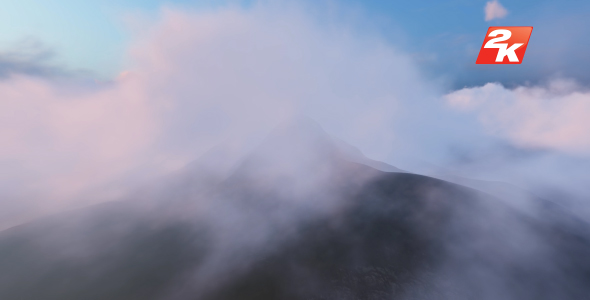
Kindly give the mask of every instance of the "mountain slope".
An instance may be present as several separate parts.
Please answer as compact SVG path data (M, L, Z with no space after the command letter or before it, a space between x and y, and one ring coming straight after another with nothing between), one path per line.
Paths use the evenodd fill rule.
M353 159L314 123L305 122L287 125L274 131L259 147L242 160L226 177L210 180L203 174L186 171L168 179L166 184L125 201L107 203L53 216L0 232L0 299L401 299L583 299L590 291L590 241L578 231L525 215L487 194L440 180L414 174L382 172Z

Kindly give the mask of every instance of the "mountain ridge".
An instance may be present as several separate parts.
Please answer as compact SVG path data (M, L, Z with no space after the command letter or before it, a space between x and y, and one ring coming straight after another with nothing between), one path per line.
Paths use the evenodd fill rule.
M590 239L568 231L566 227L526 216L486 193L430 177L402 172L384 172L363 164L347 160L325 133L312 125L303 129L276 130L222 179L204 182L189 169L169 178L168 183L126 201L112 202L62 214L0 232L0 299L158 299L168 300L203 299L207 300L244 299L474 299L581 299L589 293L590 273Z

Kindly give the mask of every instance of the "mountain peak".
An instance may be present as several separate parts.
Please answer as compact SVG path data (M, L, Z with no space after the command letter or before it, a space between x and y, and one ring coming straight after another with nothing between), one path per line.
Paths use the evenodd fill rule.
M265 141L271 143L276 147L281 147L301 149L306 148L307 151L314 151L318 154L328 155L332 158L342 159L347 161L361 164L386 172L406 172L402 170L383 162L374 160L367 157L356 147L339 138L333 136L326 132L318 122L306 116L300 116L289 120L276 127Z
M328 134L317 122L308 117L297 117L289 120L277 126L263 141L243 162L239 168L243 172L262 174L273 174L277 176L310 176L314 174L329 172L336 172L343 167L354 163L367 166L380 171L391 172L400 172L401 170L382 162L372 160L363 155L361 151L349 144Z

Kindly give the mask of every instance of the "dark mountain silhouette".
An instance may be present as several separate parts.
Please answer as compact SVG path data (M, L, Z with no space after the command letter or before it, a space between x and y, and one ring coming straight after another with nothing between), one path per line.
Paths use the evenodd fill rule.
M315 122L304 120L280 126L255 150L226 171L211 174L210 157L192 164L186 169L119 202L111 202L48 217L0 232L0 299L126 299L453 299L587 299L590 293L590 242L584 222L563 223L522 213L487 193L429 177L402 172L394 167L367 159L357 150L330 137Z

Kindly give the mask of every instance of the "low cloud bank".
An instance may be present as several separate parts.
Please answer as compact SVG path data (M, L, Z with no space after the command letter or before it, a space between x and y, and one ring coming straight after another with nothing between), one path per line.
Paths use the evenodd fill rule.
M468 116L481 127L481 133L489 140L496 140L495 145L484 149L466 145L457 146L462 157L451 164L461 173L467 176L503 181L515 184L541 197L569 205L572 210L581 213L587 217L590 178L587 171L590 166L590 123L587 118L590 114L590 94L587 89L572 80L554 79L544 85L532 86L521 86L510 90L498 83L491 83L478 87L466 88L447 94L444 98L449 107L464 116Z
M518 146L525 148L545 148L585 156L590 155L590 108L590 92L579 87L573 81L561 80L553 80L546 86L518 87L512 90L508 89L497 83L489 83L481 87L467 88L456 91L445 96L450 106L459 110L476 114L489 133L509 140Z

